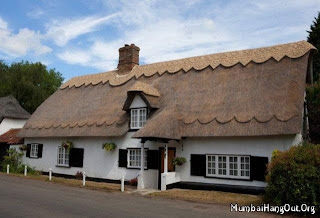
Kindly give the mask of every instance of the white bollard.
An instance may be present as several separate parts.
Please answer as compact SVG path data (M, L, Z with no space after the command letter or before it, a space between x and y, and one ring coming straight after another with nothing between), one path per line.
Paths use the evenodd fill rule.
M52 179L52 168L49 168L49 181L53 180Z
M27 166L25 166L24 171L24 176L27 176Z
M86 180L86 175L84 170L83 175L83 186L85 186Z
M8 163L7 168L7 174L9 174L9 167L10 167Z
M124 192L124 176L122 176L121 181L121 192Z

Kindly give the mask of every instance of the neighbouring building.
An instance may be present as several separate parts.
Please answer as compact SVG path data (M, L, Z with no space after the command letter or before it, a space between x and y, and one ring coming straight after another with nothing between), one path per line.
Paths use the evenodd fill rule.
M27 111L22 108L17 100L12 96L10 95L6 97L0 97L0 165L5 154L6 154L6 150L12 145L16 145L23 144L23 138L21 138L16 136L19 131L24 125L28 119L31 115Z
M138 177L138 188L158 188L162 190L171 187L190 187L247 192L261 192L266 185L264 180L266 167L274 150L285 150L300 143L306 134L307 122L304 115L305 109L305 84L312 82L312 56L316 51L315 47L305 41L255 49L227 52L143 65L139 65L139 47L133 44L119 48L119 61L117 70L97 74L74 77L65 83L37 109L20 132L19 136L24 137L28 148L23 162L38 170L46 172L51 168L55 174L74 175L79 171L85 171L88 177L109 180L119 180L123 175L127 181ZM114 143L117 147L112 152L102 148L104 143ZM187 161L181 165L172 164L177 157L184 157ZM73 143L73 147L61 146L66 141Z

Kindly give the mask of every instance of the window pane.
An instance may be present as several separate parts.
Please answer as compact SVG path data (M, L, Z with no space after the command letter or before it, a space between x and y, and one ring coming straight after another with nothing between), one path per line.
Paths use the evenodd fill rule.
M218 159L218 174L222 175L226 175L226 156L219 156Z

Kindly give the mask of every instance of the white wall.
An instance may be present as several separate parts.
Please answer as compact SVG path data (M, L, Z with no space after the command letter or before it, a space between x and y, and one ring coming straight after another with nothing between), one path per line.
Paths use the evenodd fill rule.
M68 138L25 138L25 144L32 143L39 143L43 144L43 151L42 158L37 159L27 158L24 155L23 163L35 168L37 170L47 172L52 168L53 173L57 173L71 175L75 175L79 171L85 171L88 176L92 177L116 180L120 180L123 175L127 181L136 178L139 173L139 169L130 169L118 167L118 156L119 149L134 148L141 148L140 140L130 138L135 132L128 132L125 137L117 138L105 138L101 137L79 138L69 138L73 143L75 148L84 148L84 153L83 168L79 168L75 167L67 168L57 166L57 157L58 147ZM145 187L152 188L157 188L157 176L156 178L158 171L149 169L145 171L146 182L145 180ZM117 147L116 151L109 152L103 149L102 148L102 144L106 142L112 142L116 143ZM151 143L145 143L145 148L154 149L158 149L158 147Z
M43 144L43 157L39 159L32 159L24 157L23 162L41 171L48 172L48 168L52 168L54 173L58 173L71 175L75 175L77 171L85 171L89 177L93 177L118 180L124 175L126 180L129 180L137 177L139 173L139 169L118 168L118 149L135 148L140 148L140 140L130 138L135 132L129 132L123 137L110 139L101 137L81 138L68 138L74 143L74 147L80 148L84 148L84 168L71 167L71 168L56 167L57 161L57 149L66 138L26 138L24 143L39 143ZM176 175L183 181L222 184L239 185L265 187L266 183L257 181L245 181L221 179L208 178L190 175L190 154L238 154L260 156L268 156L270 161L273 149L284 150L289 148L293 145L299 144L301 138L300 134L295 136L280 136L258 137L232 137L188 138L179 143L175 142L169 143L169 147L176 147L176 156L186 157L187 163L181 166L176 166ZM158 188L158 170L149 170L144 171L144 182L145 188ZM108 152L102 149L102 144L106 142L115 142L118 148L112 152ZM160 143L146 142L145 148L156 149L165 145Z
M144 102L142 98L138 95L135 95L135 96L130 106L130 110L132 108L136 108L147 107L146 103Z
M0 135L4 134L4 133L13 128L22 128L26 122L28 120L26 119L18 119L4 118L0 124Z
M281 136L247 137L233 137L199 138L190 138L182 141L179 145L175 142L176 152L176 156L186 157L187 161L184 165L176 167L176 171L180 173L180 177L181 181L186 181L206 183L237 185L252 186L265 187L267 183L258 181L245 181L209 178L198 176L190 176L190 162L191 154L235 154L244 155L261 156L268 157L271 161L272 152L276 149L283 151L289 149L293 145L298 145L301 141L301 135Z

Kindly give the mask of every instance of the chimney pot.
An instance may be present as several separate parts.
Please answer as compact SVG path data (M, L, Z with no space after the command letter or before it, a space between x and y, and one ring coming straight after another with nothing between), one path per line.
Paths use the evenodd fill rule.
M130 44L125 44L125 46L121 48L119 48L119 55L118 70L118 74L126 74L130 72L133 68L135 65L139 65L139 54L140 48L138 47L134 44L128 45Z

